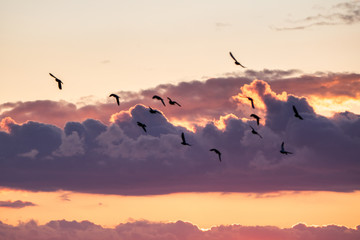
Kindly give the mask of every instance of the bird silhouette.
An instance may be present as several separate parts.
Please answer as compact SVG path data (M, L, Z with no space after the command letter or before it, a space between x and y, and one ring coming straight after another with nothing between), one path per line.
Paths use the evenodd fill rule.
M168 97L167 97L169 101L169 104L172 105L179 105L177 106L181 107L181 105L175 101L173 101Z
M152 109L149 105L149 112L152 114L157 114L155 113L161 114L159 111Z
M257 123L257 125L259 125L259 121L261 118L255 114L251 114L250 117L252 117L256 119Z
M163 98L159 97L161 96L155 95L151 98L154 99L156 99L161 101L164 106L166 106L164 101Z
M53 77L54 79L55 77L55 81L58 83L58 87L61 91L63 82L52 74L50 72L49 75Z
M147 133L146 126L147 128L146 124L139 122L137 122L137 125L143 129L145 133L146 131Z
M287 155L288 154L294 154L291 152L285 151L284 146L284 142L282 142L281 147L280 153Z
M221 152L217 149L213 148L208 151L212 151L215 152L218 156L220 163L222 161L221 156Z
M303 119L299 114L295 106L293 104L293 110L295 115L293 115L301 120L303 120Z
M252 132L251 130L252 134L257 135L261 138L264 138L250 125L249 125L252 130Z
M244 68L246 67L244 66L238 62L231 52L229 52L230 55L235 62L235 64L240 66Z
M120 98L118 95L114 94L110 94L109 97L114 97L116 99L117 103L117 105L120 105L119 97Z
M183 145L192 146L190 144L186 142L184 133L182 132L181 136L182 140L181 144Z
M253 98L249 97L246 97L251 103L252 108L255 109L254 102Z

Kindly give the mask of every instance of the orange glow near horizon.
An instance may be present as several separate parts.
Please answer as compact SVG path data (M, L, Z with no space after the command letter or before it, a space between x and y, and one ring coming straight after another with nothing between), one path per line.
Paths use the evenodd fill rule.
M113 227L120 223L144 219L159 222L171 222L179 220L190 222L203 229L211 228L216 225L227 225L236 224L252 226L257 225L271 225L283 228L292 226L297 223L301 222L311 225L322 225L335 224L354 228L360 224L360 210L357 205L360 200L360 192L347 193L327 192L280 192L264 194L234 193L183 193L149 196L127 196L92 194L59 191L55 192L34 192L5 189L1 189L0 194L0 201L14 201L19 200L32 202L37 205L19 209L1 208L0 221L13 225L33 219L40 224L44 224L52 220L59 220L64 219L70 221L74 220L78 221L87 220L105 227Z

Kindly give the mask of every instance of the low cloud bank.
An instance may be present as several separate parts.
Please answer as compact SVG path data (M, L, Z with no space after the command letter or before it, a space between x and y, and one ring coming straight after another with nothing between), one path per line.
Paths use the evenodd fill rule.
M355 229L333 225L314 227L303 224L298 224L291 228L281 228L270 226L240 226L242 225L220 226L214 227L206 231L202 231L196 226L190 223L180 221L173 223L163 223L144 221L137 221L128 223L120 224L114 228L105 228L87 221L80 222L60 220L61 221L52 221L44 225L39 225L33 221L22 223L17 226L8 225L0 222L0 235L5 239L19 240L28 239L45 240L49 239L56 240L58 239L77 240L81 239L94 240L102 239L105 240L206 240L276 240L280 239L285 240L358 240L360 237L360 225Z

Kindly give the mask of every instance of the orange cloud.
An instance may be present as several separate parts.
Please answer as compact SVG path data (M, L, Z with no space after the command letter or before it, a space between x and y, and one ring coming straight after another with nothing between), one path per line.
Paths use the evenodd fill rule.
M263 111L266 111L266 106L263 100L264 96L268 95L273 98L278 100L285 101L287 100L287 94L284 90L281 94L276 94L271 88L269 83L261 80L255 80L250 83L251 84L246 84L240 88L241 92L238 94L234 96L232 96L233 99L239 103L248 105L250 109L251 107L251 103L247 98L247 97L251 97L254 101L255 109L259 109Z
M10 132L11 128L12 125L17 124L11 117L6 117L2 119L0 123L0 129L2 129L8 132Z

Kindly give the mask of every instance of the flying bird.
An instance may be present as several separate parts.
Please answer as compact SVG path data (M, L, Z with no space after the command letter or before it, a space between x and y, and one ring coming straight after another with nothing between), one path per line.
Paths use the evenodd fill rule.
M244 68L246 68L246 67L239 63L230 51L229 53L230 55L235 62L235 64L240 66Z
M253 98L249 97L246 97L251 103L252 108L255 109L254 102Z
M144 123L138 122L137 122L137 125L143 129L145 133L146 131L147 133L146 128L147 127Z
M50 72L49 75L53 77L54 79L55 77L55 81L58 83L58 87L61 91L63 82L52 74Z
M250 117L252 117L256 119L257 123L257 125L259 125L259 121L261 118L255 114L251 114Z
M215 152L218 156L220 163L222 161L221 158L221 152L218 150L214 148L212 149L208 150L211 151Z
M156 99L161 101L164 106L166 106L164 102L163 98L159 97L161 96L155 95L152 97L152 99Z
M292 154L292 152L285 151L284 146L284 142L282 142L281 147L280 153L287 155L288 154Z
M110 94L109 97L114 97L116 99L117 103L117 105L120 105L119 97L120 98L118 95L114 94Z
M299 115L299 114L295 106L293 104L293 110L295 114L294 116L302 120L304 119Z
M159 111L152 109L149 105L149 112L152 114L157 114L155 113L161 114Z
M170 106L171 105L175 105L175 104L179 106L180 108L181 106L181 105L175 101L173 101L168 97L167 97L169 101Z
M251 127L252 131L251 130L252 134L257 135L261 138L263 138L250 124L249 126Z
M186 142L184 133L182 132L181 136L182 140L181 144L183 145L192 146L190 144Z

